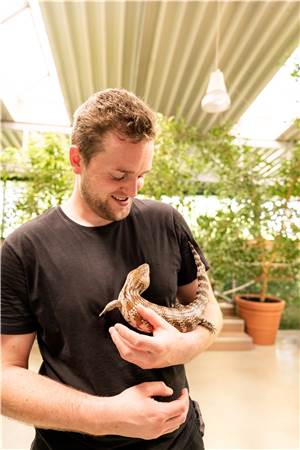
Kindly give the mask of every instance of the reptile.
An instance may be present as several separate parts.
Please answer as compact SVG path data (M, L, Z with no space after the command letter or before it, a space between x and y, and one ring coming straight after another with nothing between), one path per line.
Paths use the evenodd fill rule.
M199 255L190 241L189 244L193 254L197 270L197 278L198 284L195 299L190 303L185 305L178 303L172 307L163 306L150 302L140 295L150 286L150 269L148 264L144 263L128 273L126 280L116 300L110 301L99 315L99 317L112 310L118 308L126 321L135 328L148 333L152 333L152 326L137 312L137 306L142 305L153 310L169 323L174 326L181 332L186 332L191 331L200 325L208 329L212 333L216 332L215 326L205 319L203 317L209 298L209 286L206 274L206 269Z

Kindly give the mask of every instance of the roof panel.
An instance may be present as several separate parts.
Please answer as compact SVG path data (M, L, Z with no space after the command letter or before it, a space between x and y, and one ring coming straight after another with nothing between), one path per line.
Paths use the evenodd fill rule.
M279 141L286 142L290 142L300 140L300 122L298 126L295 124L297 123L293 124L283 133L279 136L277 140Z
M232 99L232 106L227 112L217 116L204 113L199 106L205 92L210 72L215 68L217 2L188 1L168 2L164 1L62 2L42 1L40 5L48 33L67 107L71 114L91 93L104 88L121 86L134 91L160 112L170 115L183 115L190 123L195 124L203 131L224 120L235 123L299 43L300 15L300 2L285 2L251 1L219 2L220 25L219 64L225 75L225 80Z
M232 106L227 112L217 115L205 114L199 106L206 89L210 73L215 67L216 51L217 1L139 1L63 2L41 1L40 5L48 34L66 105L70 115L92 93L107 87L124 87L135 92L157 110L167 115L184 116L189 123L197 125L203 133L216 124L224 122L236 123L245 111L292 52L300 43L300 2L278 1L219 1L220 26L219 57L219 66L224 71L226 84L232 99ZM279 140L292 140L299 136L299 130L293 127L282 135ZM6 121L12 119L3 117Z

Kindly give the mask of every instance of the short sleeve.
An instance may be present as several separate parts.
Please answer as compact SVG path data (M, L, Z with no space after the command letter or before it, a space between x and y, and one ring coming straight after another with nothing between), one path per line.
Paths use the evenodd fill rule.
M202 251L198 244L195 240L189 227L186 222L182 216L178 211L174 209L174 225L180 248L181 256L181 268L178 274L178 287L189 283L196 279L197 275L197 269L195 263L194 258L192 253L188 242L191 242L195 249L198 253L207 271L209 268L209 264L204 256Z
M24 268L21 260L8 243L5 241L2 248L1 255L1 334L24 334L34 332L36 329L36 325L34 317L30 309L27 288L26 278Z

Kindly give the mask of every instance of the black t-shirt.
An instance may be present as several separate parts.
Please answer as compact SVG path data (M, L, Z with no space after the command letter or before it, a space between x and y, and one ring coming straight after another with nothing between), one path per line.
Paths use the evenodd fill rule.
M174 390L173 397L164 400L177 398L182 388L187 386L184 365L179 365L161 369L145 370L122 359L111 339L108 328L117 322L126 323L117 309L100 318L99 314L108 302L117 298L129 271L146 261L150 266L150 286L142 295L150 301L167 306L174 304L178 286L188 284L196 278L196 268L188 243L189 239L199 252L206 266L206 262L182 216L170 206L156 201L135 199L129 217L105 226L93 227L82 226L69 219L60 207L52 208L37 218L25 224L12 233L3 244L2 257L2 334L22 334L36 332L43 361L40 373L65 384L94 395L105 396L116 395L128 387L147 381L163 381ZM106 448L99 445L108 438L84 437L86 446L90 442L90 448ZM111 437L110 449L119 448L121 443L130 444L131 440L123 437ZM55 437L55 443L61 434L64 440L69 433L39 430L49 440ZM70 432L70 438L76 436L81 439L82 435ZM174 436L183 430L183 425ZM97 447L92 445L97 439ZM154 446L150 448L170 448Z

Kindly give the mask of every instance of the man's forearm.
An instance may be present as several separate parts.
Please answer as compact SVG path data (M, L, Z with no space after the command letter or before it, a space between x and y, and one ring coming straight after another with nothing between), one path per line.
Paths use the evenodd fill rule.
M2 376L2 414L23 422L33 425L40 428L63 430L93 434L109 434L108 426L109 420L108 398L101 398L84 393L23 368L15 366L10 366L3 369ZM102 431L99 432L99 426L96 427L96 422L102 422Z
M147 382L127 388L119 394L109 397L99 397L83 393L21 367L15 366L8 366L3 370L2 385L2 392L3 414L13 418L36 426L41 428L76 432L99 436L106 435L116 435L146 439L154 439L177 429L185 422L189 407L189 398L187 390L183 390L179 398L166 403L153 400L157 396L164 396L169 397L173 391L162 382Z
M184 338L186 339L186 350L184 363L187 363L200 353L201 353L211 346L222 329L223 325L223 320L222 313L218 304L216 300L212 300L214 301L209 301L206 309L204 318L210 322L214 325L217 333L213 334L205 328L201 326L199 326L194 330L185 334Z

